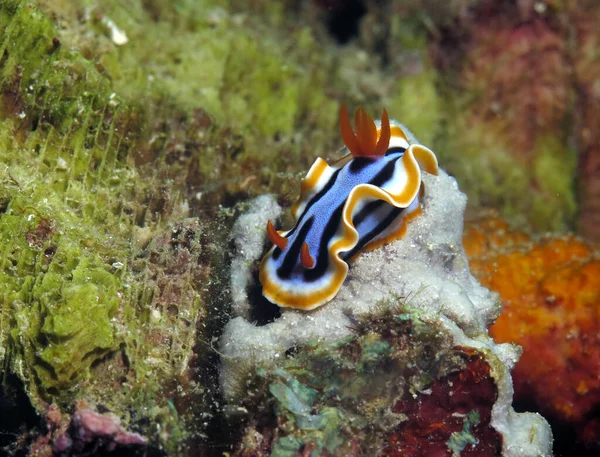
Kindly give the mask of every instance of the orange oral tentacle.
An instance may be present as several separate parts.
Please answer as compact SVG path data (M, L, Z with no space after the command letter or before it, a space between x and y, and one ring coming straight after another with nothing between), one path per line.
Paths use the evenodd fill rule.
M340 112L340 127L343 140L347 148L348 148L354 157L360 155L361 147L359 142L352 128L346 107L343 103Z
M373 155L378 156L383 156L388 149L391 136L391 132L388 114L384 108L382 115L381 122L381 127L379 139L375 148L374 147Z
M266 229L267 229L267 233L268 237L272 243L282 250L286 248L288 241L285 237L281 236L275 229L271 221L268 221Z
M309 269L314 267L315 263L314 257L310 256L309 248L306 242L305 241L302 245L300 252L300 260L302 264L304 267Z

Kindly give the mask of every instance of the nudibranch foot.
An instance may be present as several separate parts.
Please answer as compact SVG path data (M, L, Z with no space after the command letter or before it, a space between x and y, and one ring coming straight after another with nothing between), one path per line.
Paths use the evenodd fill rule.
M265 298L280 306L311 310L331 300L341 287L348 273L348 262L363 251L375 248L404 235L408 222L421 213L422 182L421 171L437 174L438 167L435 155L431 150L417 143L403 125L390 120L384 109L379 127L362 108L357 111L355 117L356 132L352 128L346 108L342 107L340 115L340 130L349 153L331 165L318 157L301 184L301 196L292 211L297 223L290 231L276 231L270 221L267 225L267 234L273 245L261 262L259 276Z

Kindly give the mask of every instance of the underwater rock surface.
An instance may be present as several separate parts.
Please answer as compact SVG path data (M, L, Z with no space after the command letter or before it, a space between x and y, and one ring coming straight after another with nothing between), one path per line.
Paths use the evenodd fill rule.
M327 430L332 421L311 416L317 392L331 392L333 386L342 384L348 373L342 369L327 376L326 371L337 351L357 353L358 361L371 357L376 368L358 368L355 362L339 363L370 387L369 377L374 372L387 373L389 385L395 386L398 401L389 390L377 397L382 413L364 427L375 427L394 436L398 424L409 419L404 416L386 424L385 419L411 410L402 405L403 394L412 388L413 400L419 391L426 398L453 374L468 368L470 353L483 361L475 378L486 379L485 366L489 367L488 375L493 385L483 404L489 405L489 425L502 436L499 445L493 436L488 440L471 439L470 429L481 421L486 408L463 408L449 413L462 414L461 430L465 440L454 449L448 437L447 455L460 455L461 449L498 444L503 450L482 455L528 456L551 455L551 433L547 423L540 415L528 413L516 414L511 406L513 390L509 372L520 356L519 348L510 344L496 344L488 335L487 328L499 315L501 307L497 297L479 284L471 274L461 241L466 197L459 191L455 180L442 171L439 176L424 175L425 193L422 215L409 224L405 237L381 248L363 254L353 263L346 283L332 302L310 313L283 308L280 316L262 327L249 322L253 310L248 291L256 288L253 273L263 247L265 222L281 211L271 196L263 196L256 200L248 213L239 219L232 234L238 249L232 267L233 318L226 326L220 342L223 359L221 383L225 395L233 405L240 398L256 396L240 374L240 366L256 365L258 376L269 381L280 377L279 384L273 380L268 388L276 404L276 422L261 432L253 424L249 427L261 436L263 449L271 449L267 437L276 438L272 455L293 455L296 451L325 446L330 455L345 455L342 447L331 444L335 437L342 439L342 435L334 433L316 441L294 431L306 429L304 420L322 422L315 430ZM437 370L424 369L417 364L409 364L409 374L394 363L404 359L393 351L402 351L402 345L395 339L404 332L391 324L398 319L408 320L422 331L406 331L404 346L413 347L427 333L429 356L415 357L437 366ZM315 390L294 377L292 373L320 374ZM340 402L360 397L360 389L331 394ZM281 410L304 416L294 421L296 428L286 427ZM397 455L406 444L399 445L395 451L386 450L384 455ZM340 414L361 414L361 408L350 408ZM348 426L364 432L363 425L354 423ZM314 362L321 357L329 358L329 362ZM321 408L334 407L325 401L321 403ZM469 420L470 410L482 415L476 420L474 412ZM279 450L282 446L290 451L286 454ZM300 396L304 402L294 402Z

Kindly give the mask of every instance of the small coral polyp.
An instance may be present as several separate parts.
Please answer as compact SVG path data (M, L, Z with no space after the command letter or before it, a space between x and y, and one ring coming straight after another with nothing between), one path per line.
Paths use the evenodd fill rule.
M301 196L292 211L296 222L290 231L276 231L269 220L266 233L274 245L265 256L261 264L259 278L263 288L263 294L269 301L280 306L311 310L326 303L335 297L345 280L349 269L348 262L363 251L373 249L405 235L407 222L422 213L419 199L422 188L422 171L437 175L438 169L436 156L431 150L417 143L411 133L401 124L390 120L384 109L379 127L361 107L355 114L356 134L353 130L346 109L342 106L340 118L341 133L348 153L331 166L318 157L301 184Z

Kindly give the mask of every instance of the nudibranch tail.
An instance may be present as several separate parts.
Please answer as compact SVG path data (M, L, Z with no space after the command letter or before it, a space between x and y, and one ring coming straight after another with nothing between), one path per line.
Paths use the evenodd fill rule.
M279 249L283 250L287 247L288 241L285 237L281 236L275 229L271 221L268 221L266 229L268 237L272 243L278 247Z
M356 134L352 127L345 106L340 110L340 127L343 139L350 153L330 165L318 157L301 184L301 195L292 212L297 224L287 232L277 232L270 221L267 225L268 237L274 244L262 260L259 275L264 297L279 306L311 310L333 299L341 287L348 273L348 262L361 253L403 236L409 221L421 214L421 201L423 194L422 172L437 174L438 166L434 152L418 143L408 129L399 123L389 121L388 114L384 109L379 128L362 108L355 113Z
M373 120L362 107L356 111L355 115L356 135L352 128L345 105L342 105L340 112L340 128L344 142L354 157L361 157L380 156L384 155L389 146L390 138L390 126L387 112L384 108L382 115L380 135L378 135L377 128Z

